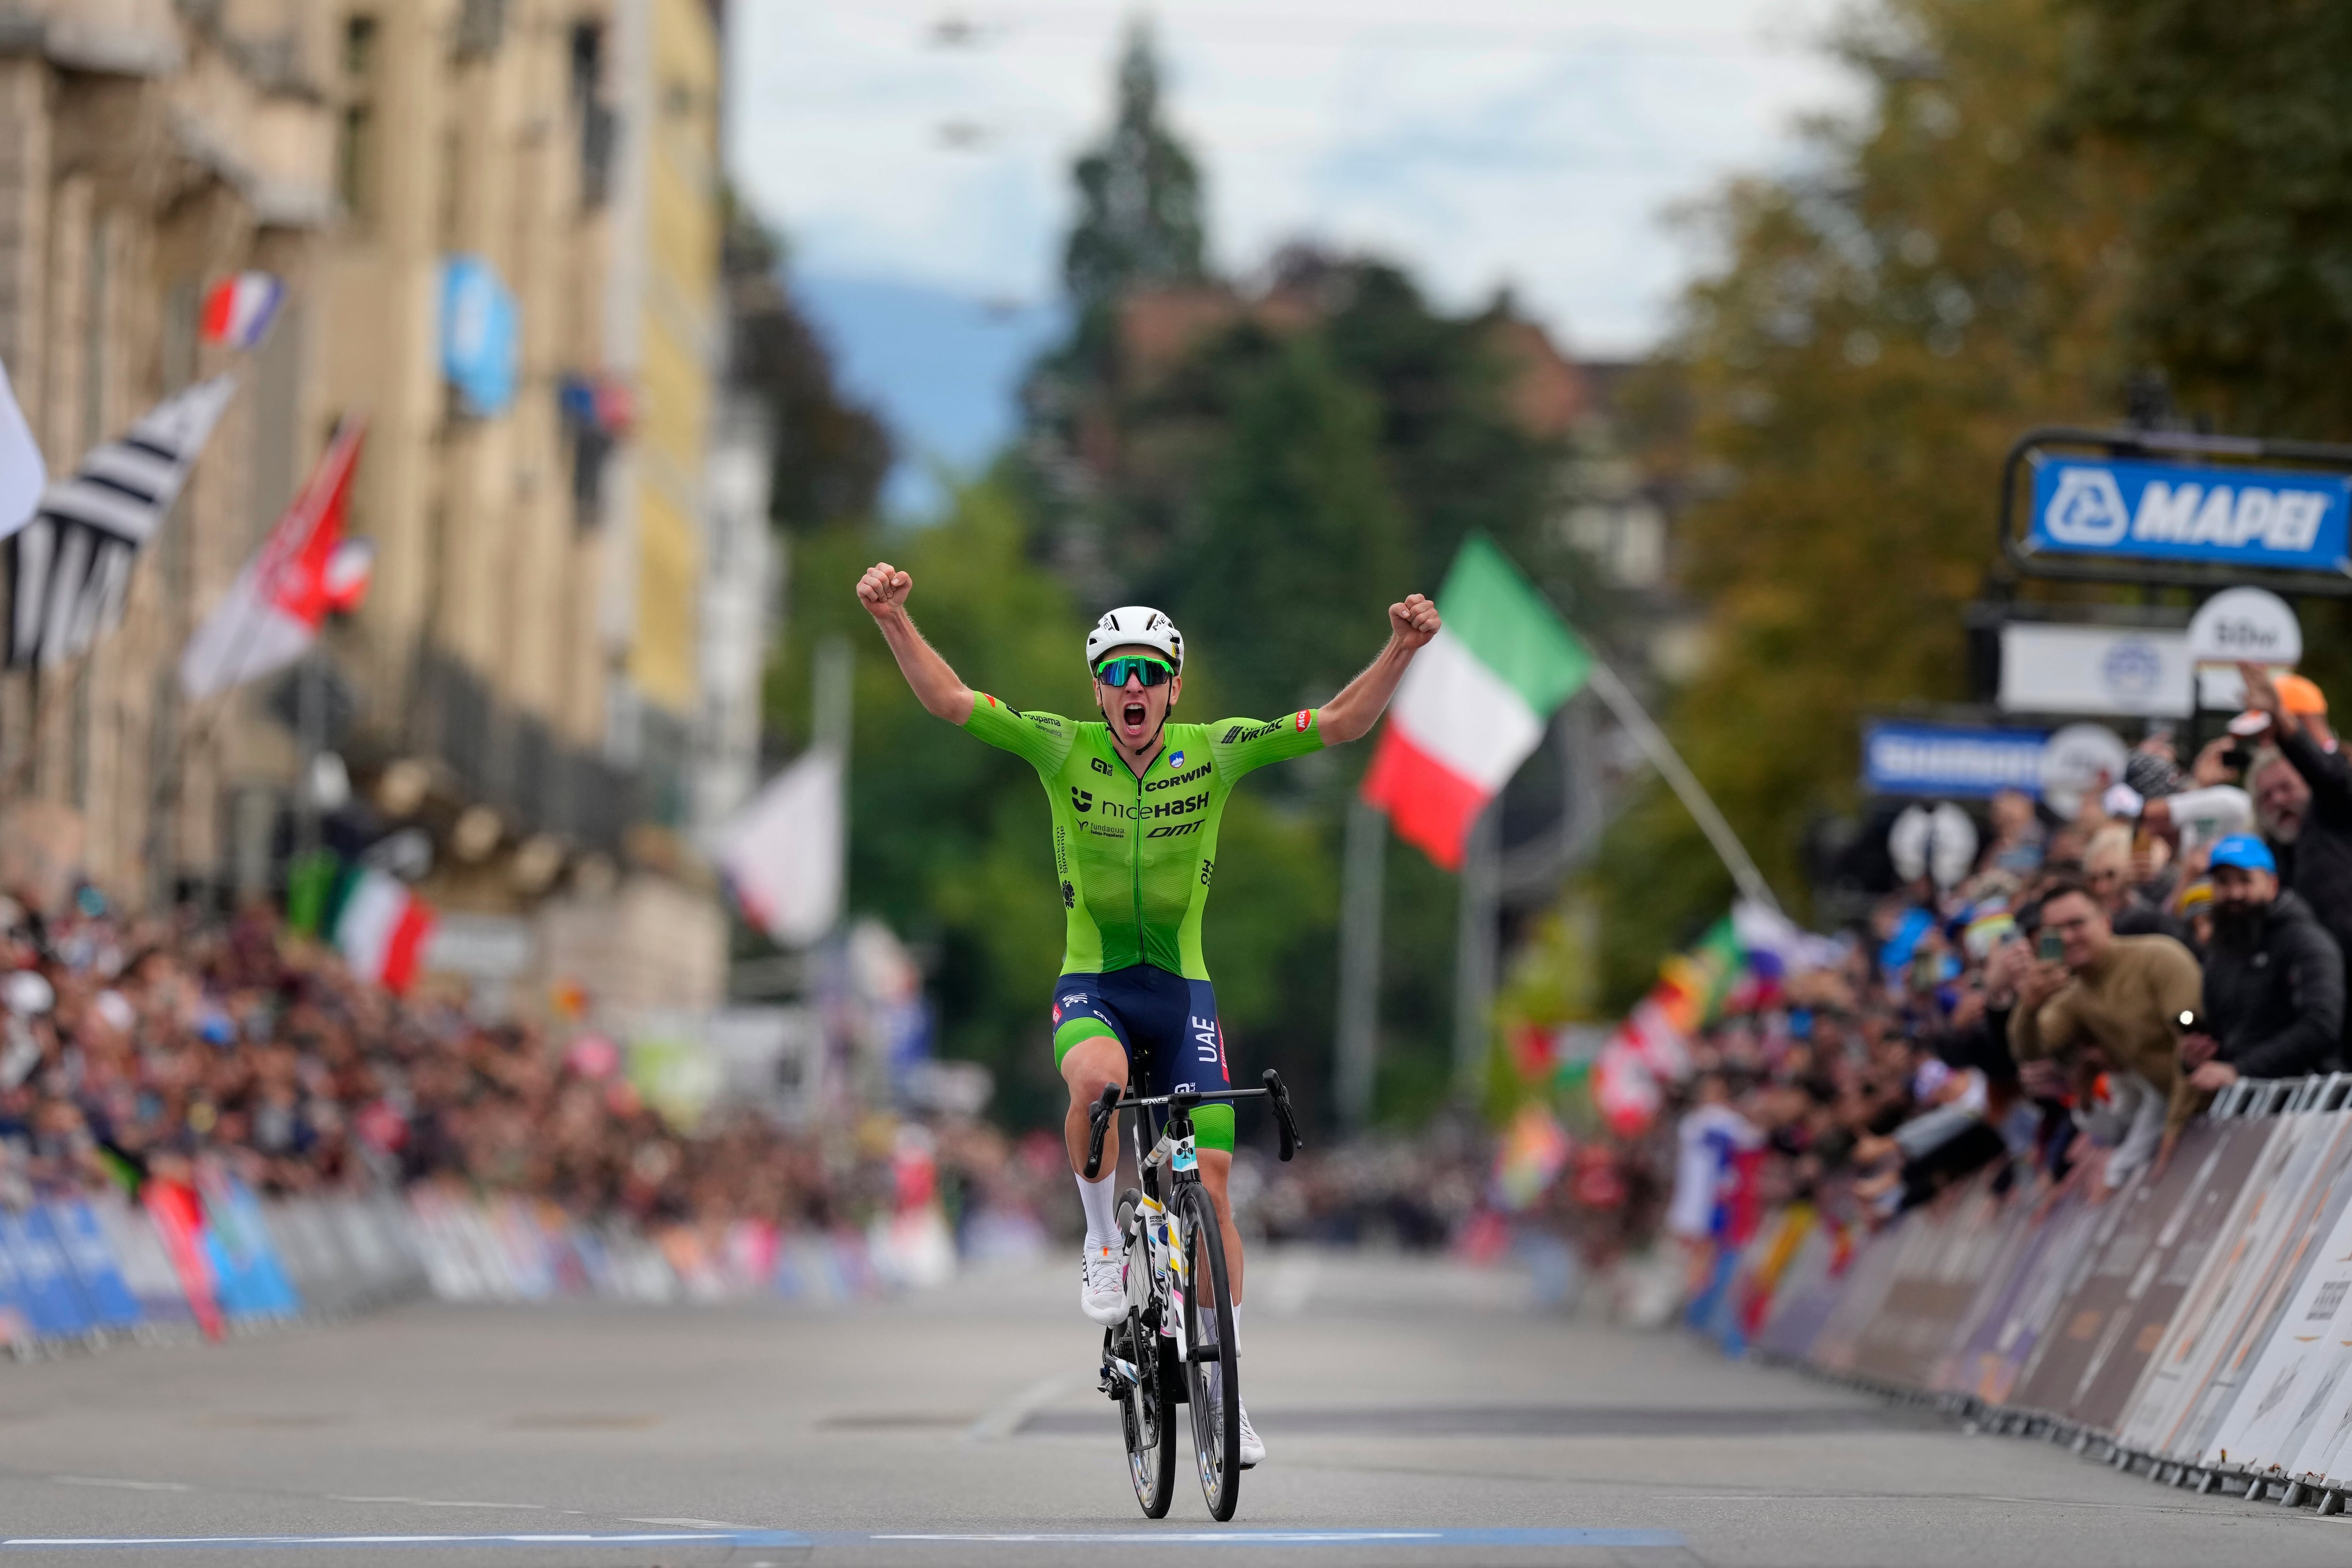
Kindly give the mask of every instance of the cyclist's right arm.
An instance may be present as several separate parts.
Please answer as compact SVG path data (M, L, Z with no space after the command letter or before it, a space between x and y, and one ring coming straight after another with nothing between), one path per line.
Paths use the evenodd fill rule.
M880 629L911 689L930 714L962 727L972 714L976 697L916 628L904 605L911 588L911 575L885 562L877 563L863 574L856 587L858 598Z

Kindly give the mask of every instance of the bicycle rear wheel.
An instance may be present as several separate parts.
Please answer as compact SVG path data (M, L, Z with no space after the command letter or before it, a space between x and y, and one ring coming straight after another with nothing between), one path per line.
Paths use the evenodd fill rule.
M1176 1447L1171 1405L1163 1379L1157 1304L1148 1295L1146 1309L1130 1310L1126 1321L1109 1331L1115 1352L1136 1368L1139 1381L1127 1388L1119 1402L1122 1430L1135 1493L1145 1516L1154 1519L1164 1517L1172 1500ZM1147 1244L1137 1223L1135 1195L1132 1190L1119 1200L1118 1223L1128 1243L1130 1269L1149 1270Z
M1212 1200L1202 1187L1191 1184L1181 1193L1185 1272L1181 1311L1189 1353L1185 1367L1198 1470L1210 1512L1219 1521L1231 1520L1237 1504L1240 1472L1238 1441L1240 1406L1231 1294L1220 1229Z

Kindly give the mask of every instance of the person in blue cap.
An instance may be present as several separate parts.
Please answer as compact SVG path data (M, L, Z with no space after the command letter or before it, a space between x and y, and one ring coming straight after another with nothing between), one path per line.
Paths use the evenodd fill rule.
M2210 1093L2242 1078L2276 1079L2337 1070L2346 1002L2345 961L2336 942L2299 894L2280 889L2277 865L2268 846L2252 835L2236 834L2218 841L2210 855L2213 939L2205 963L2200 1029L2183 1036L2182 1054L2192 1088Z

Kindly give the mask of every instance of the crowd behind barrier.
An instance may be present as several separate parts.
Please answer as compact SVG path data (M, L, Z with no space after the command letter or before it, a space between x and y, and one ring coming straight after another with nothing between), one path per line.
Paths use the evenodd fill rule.
M1667 1117L1617 1119L1627 1158L1674 1171L1664 1226L1683 1252L1685 1321L1724 1344L1974 1410L1998 1424L2061 1437L2168 1481L2271 1488L2336 1512L2352 1486L2352 1118L2343 942L2352 920L2352 768L2326 727L2325 697L2309 681L2246 669L2251 709L2186 765L2161 725L2061 814L2018 795L1997 800L1981 857L1939 872L1924 852L1916 878L1841 939L1763 936L1736 963L1690 967L1706 999L1670 1039L1635 1016L1609 1049L1637 1052ZM1592 1096L1603 1112L1644 1102L1602 1072Z
M941 1281L962 1262L1035 1255L1066 1193L1058 1140L1043 1133L1020 1143L966 1116L904 1117L886 1106L845 1104L802 1129L750 1106L719 1107L690 1127L666 1121L630 1078L628 1051L592 1027L482 1023L453 1001L402 997L357 980L330 946L293 937L268 910L250 910L231 920L121 918L89 888L47 917L0 899L0 1341L18 1350L116 1332L226 1331L242 1323L350 1309L407 1293L474 1300L594 1295L636 1300L844 1300Z

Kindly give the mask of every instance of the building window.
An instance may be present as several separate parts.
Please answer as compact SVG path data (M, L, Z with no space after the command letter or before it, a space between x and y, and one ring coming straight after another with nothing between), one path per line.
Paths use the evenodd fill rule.
M375 89L378 25L374 16L363 15L350 17L345 26L342 57L344 100L336 157L337 189L341 205L353 220L363 225L373 217L375 171Z
M594 22L580 22L573 26L570 37L572 100L579 123L582 202L590 210L603 205L608 198L619 120L604 97L604 31Z

